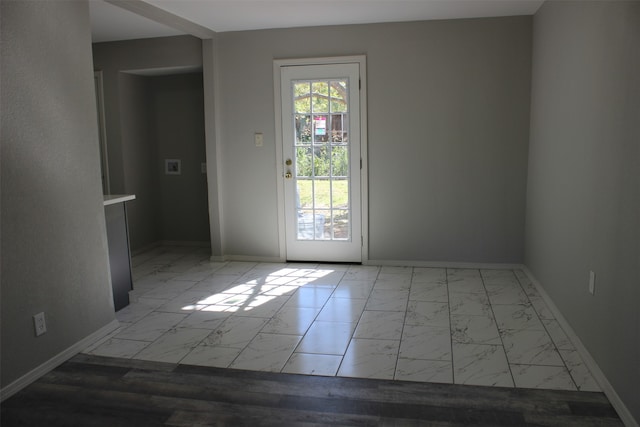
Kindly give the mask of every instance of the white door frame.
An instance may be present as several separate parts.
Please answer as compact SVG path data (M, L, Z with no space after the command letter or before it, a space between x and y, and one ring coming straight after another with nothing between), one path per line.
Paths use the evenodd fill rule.
M295 59L285 59L273 60L274 86L276 153L277 189L278 221L279 251L281 260L286 260L285 221L284 194L284 182L283 151L281 81L281 67L294 66L340 64L355 63L359 64L361 88L359 92L360 116L360 130L361 140L360 144L361 162L360 179L361 205L362 265L368 261L368 183L367 178L368 174L367 163L368 156L367 147L367 105L366 90L367 86L366 73L366 55L334 57Z

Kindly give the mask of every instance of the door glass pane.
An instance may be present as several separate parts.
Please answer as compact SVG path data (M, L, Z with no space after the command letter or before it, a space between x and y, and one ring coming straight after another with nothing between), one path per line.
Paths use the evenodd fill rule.
M295 122L296 144L304 144L302 143L311 144L311 132L312 134L311 125L311 115L305 114L295 114Z
M348 85L346 80L314 80L293 82L294 121L295 169L297 214L296 218L297 240L349 240L351 235L350 228L349 159L350 151L348 137L348 125L349 117L347 93Z
M349 225L349 210L333 210L333 239L339 240L345 240L349 239L350 230Z
M327 81L318 81L312 83L313 112L318 113L329 113L329 86Z
M346 180L333 180L331 188L332 196L332 201L331 206L335 209L348 209L349 205L349 190L348 186L349 182L345 179Z
M314 147L313 152L314 152L313 163L313 171L315 177L328 177L330 173L330 146L324 145L325 146Z
M327 240L331 239L331 210L316 210L316 221L318 225L322 223L322 227L317 226L315 230L316 234L315 236L316 240Z
M313 139L315 143L326 143L328 140L328 115L324 114L323 115L313 114Z
M324 219L315 214L313 210L299 210L297 220L298 223L297 228L298 240L315 240L315 234L322 235L324 228Z
M348 177L349 157L349 152L348 147L344 146L334 146L330 148L332 153L331 169L331 173L333 178L342 177Z
M312 147L296 147L296 169L295 167L297 177L312 177L313 172L312 167Z
M328 180L315 180L314 185L314 207L317 209L322 209L331 208L331 187L330 189L331 182Z
M297 189L296 199L297 209L313 209L313 181L309 180L302 180L298 179L296 183L296 191Z
M310 82L299 82L294 84L294 112L301 113L310 113L311 111L310 86Z
M330 81L331 93L331 112L347 112L347 82L343 80L339 81Z
M344 127L343 119L344 115L342 114L333 114L329 117L331 118L330 133L331 143L342 143L346 137L346 133Z

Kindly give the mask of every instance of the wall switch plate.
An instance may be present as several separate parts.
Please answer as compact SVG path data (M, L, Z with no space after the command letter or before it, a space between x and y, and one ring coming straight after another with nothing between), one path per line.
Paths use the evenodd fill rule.
M204 163L201 163L201 173L206 175L207 171L206 163L202 162Z
M255 146L258 147L262 147L264 142L263 135L262 133L255 133L254 137L255 141Z
M35 335L39 336L47 332L47 330L45 316L44 311L33 316Z
M595 273L592 271L590 271L589 276L589 283L588 290L591 295L595 295Z

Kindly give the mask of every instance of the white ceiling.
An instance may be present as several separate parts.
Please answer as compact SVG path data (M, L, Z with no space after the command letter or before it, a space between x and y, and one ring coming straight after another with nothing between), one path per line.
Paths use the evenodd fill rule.
M183 33L150 20L105 2L102 0L93 0L89 1L92 31L92 42L99 42L170 36L183 34Z
M448 19L526 15L533 15L545 0L145 0L146 6L151 5L213 31L218 32L311 26ZM90 0L93 42L111 41L177 35L185 33L163 25L101 0ZM140 5L141 0L130 0Z

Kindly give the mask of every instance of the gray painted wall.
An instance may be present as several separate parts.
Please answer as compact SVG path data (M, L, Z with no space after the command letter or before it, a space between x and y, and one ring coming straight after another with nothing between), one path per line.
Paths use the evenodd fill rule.
M534 17L532 105L526 221L526 264L541 283L578 335L636 419L640 417L640 158L640 2L546 2ZM594 297L587 292L589 271L596 272L596 292Z
M219 33L220 121L221 187L225 255L279 257L276 189L277 185L274 119L273 59L367 54L368 95L370 260L400 260L517 263L523 260L531 59L531 17L504 18L327 27ZM264 147L254 147L253 132L264 132Z
M156 183L159 187L160 195L158 215L160 215L160 240L165 241L209 242L209 228L207 186L207 175L201 172L201 163L206 163L204 127L204 99L202 73L191 73L150 78L151 89L149 105L153 106L152 126L157 150ZM165 175L164 170L164 159L181 159L182 175Z
M202 69L202 44L199 39L189 36L173 37L93 44L94 68L103 70L106 125L112 193L131 193L136 195L136 200L128 204L128 213L131 247L135 251L164 240L198 242L209 242L207 195L202 189L207 176L200 174L200 163L205 161L203 93L201 76L198 90L194 87L199 84L188 78L179 77L167 80L152 75ZM197 176L191 166L186 174L168 181L164 174L164 153L173 151L178 156L187 156L192 165L197 162ZM180 204L165 201L175 199L179 194ZM195 160L195 152L201 153L200 160ZM171 100L180 103L171 107ZM175 143L175 151L168 148Z
M106 325L114 319L102 193L90 40L89 8L87 2L28 2L2 1L0 5L1 25L1 197L1 294L1 387L5 386ZM37 338L34 334L32 315L44 311L49 332Z
M123 157L127 153L123 151L119 107L120 100L119 75L120 71L195 68L202 67L201 40L190 36L171 37L114 42L109 42L93 44L94 69L103 71L103 76L109 168L109 173L112 193L117 194L127 193Z
M221 35L221 142L226 253L277 256L275 152L271 66L272 58L367 53L369 68L369 131L372 258L519 262L525 245L525 261L564 314L635 417L640 420L640 370L639 267L640 261L640 156L638 114L640 110L639 7L637 2L547 2L534 18L532 96L526 219L526 246L522 237L523 198L526 173L531 26L528 17L230 33ZM86 2L5 2L0 3L2 40L1 103L2 350L2 387L113 320L92 83L88 10ZM124 53L112 46L93 46L112 78L104 80L112 110L118 102L119 70L190 65L201 55L189 37L168 41L141 41ZM119 120L108 130L114 192L125 192L127 181L123 156ZM39 339L33 336L31 315L45 310L50 331ZM586 294L588 270L598 273L596 296ZM253 147L254 131L265 132L265 148ZM133 91L145 91L144 78ZM156 60L140 57L143 50Z
M159 241L161 216L158 210L160 195L160 189L158 183L157 151L153 124L153 109L150 103L150 89L149 78L125 73L119 73L119 108L121 131L121 139L123 156L121 161L125 175L126 193L135 194L137 199L127 203L127 218L129 226L129 234L130 244L133 251Z

